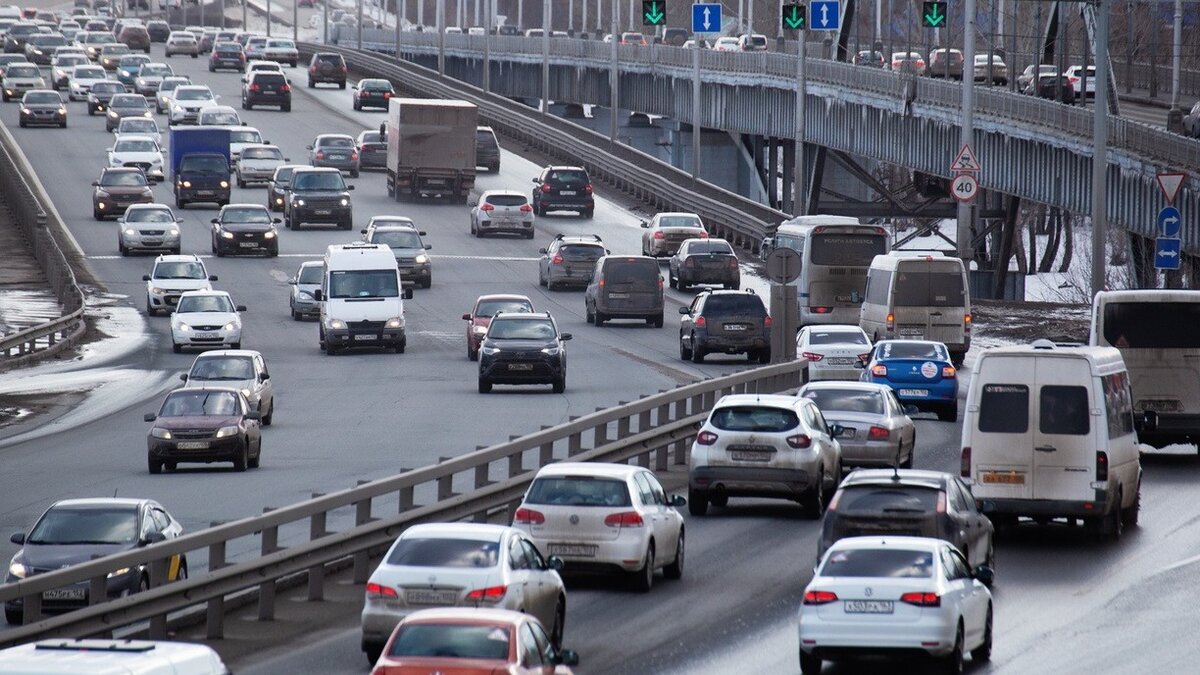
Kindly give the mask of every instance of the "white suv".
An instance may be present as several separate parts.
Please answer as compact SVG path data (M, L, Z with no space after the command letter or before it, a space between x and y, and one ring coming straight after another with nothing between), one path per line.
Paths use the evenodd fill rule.
M197 255L160 255L155 261L151 274L144 275L142 280L146 282L146 309L148 315L153 316L160 311L170 312L174 310L180 297L184 292L194 290L211 290L210 282L218 280L216 275L209 275L203 262Z
M827 425L821 412L811 400L781 395L738 394L725 396L719 400L694 441L689 462L689 512L696 516L706 515L710 503L723 508L730 496L775 497L799 501L811 517L819 518L841 479L841 449L836 437L842 432L839 425Z

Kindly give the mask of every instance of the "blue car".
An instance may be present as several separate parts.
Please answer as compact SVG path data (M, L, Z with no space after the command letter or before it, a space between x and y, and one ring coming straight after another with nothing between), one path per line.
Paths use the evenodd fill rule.
M143 55L125 55L120 58L116 70L118 80L128 88L132 89L143 65L150 62L150 57Z
M946 345L940 342L920 340L880 340L872 350L860 380L886 385L892 388L897 397L903 404L916 406L918 410L936 413L940 421L956 422L958 415L957 392L957 372Z

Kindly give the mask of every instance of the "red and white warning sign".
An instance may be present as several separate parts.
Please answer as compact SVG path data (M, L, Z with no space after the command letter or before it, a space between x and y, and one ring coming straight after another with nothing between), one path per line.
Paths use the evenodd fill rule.
M1168 204L1172 204L1177 196L1186 174L1181 173L1167 172L1157 174L1156 178L1159 186Z
M951 173L968 172L981 172L981 167L977 158L970 144L964 144L949 168Z

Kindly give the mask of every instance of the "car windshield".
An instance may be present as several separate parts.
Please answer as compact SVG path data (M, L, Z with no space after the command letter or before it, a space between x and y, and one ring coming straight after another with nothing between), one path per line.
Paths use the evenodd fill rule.
M388 651L388 657L431 657L439 659L450 658L507 661L510 653L510 628L503 626L470 624L419 623L403 625L399 628Z
M729 431L768 432L782 432L796 428L800 423L798 415L790 409L748 406L731 406L719 408L712 413L709 422L718 429Z
M125 187L136 186L146 186L148 184L144 175L141 171L124 171L120 172L106 172L103 176L100 181L101 186L121 186Z
M309 265L301 268L298 279L298 283L303 284L320 284L323 270L322 265Z
M527 504L577 506L618 507L631 506L631 501L627 484L622 480L582 476L540 477L533 482L525 498Z
M204 268L202 264L198 262L161 262L154 267L153 279L183 279L206 280L207 276Z
M399 540L388 556L386 564L397 566L465 568L488 568L497 566L500 541L450 538L426 538L412 537Z
M31 78L40 77L40 71L37 66L17 65L11 65L6 71L6 78Z
M121 122L118 128L118 133L129 132L139 132L158 133L157 123L153 120L144 118L127 118Z
M399 297L399 288L398 273L394 268L390 270L367 270L337 271L331 272L329 282L329 298L336 299L395 297Z
M688 254L719 254L734 255L733 250L729 243L721 240L708 240L689 243L687 250Z
M172 91L178 87L187 85L187 81L183 80L172 80L166 79L160 86L159 93L164 93Z
M833 552L828 556L819 573L820 576L841 577L902 578L931 578L933 570L933 554L928 551L919 551L895 549L841 549Z
M230 143L261 143L262 140L260 132L256 131L230 131Z
M843 344L869 345L870 343L865 334L860 330L832 330L810 329L808 336L808 342L810 345Z
M290 167L288 168L279 168L274 175L273 180L277 185L282 186L289 184L293 173L295 169Z
M47 511L30 532L27 543L38 545L126 544L134 542L138 535L137 507L131 506L100 506L92 507L80 506L76 507L54 507Z
M930 487L921 487L909 485L852 485L841 488L837 511L839 515L876 516L923 514L933 514L937 508L941 491Z
M233 392L219 391L192 390L172 392L164 402L158 416L163 417L221 416L230 416L238 414L239 410L237 398Z
M294 175L292 186L293 190L335 190L339 191L344 190L344 183L340 173L334 172L306 172Z
M664 216L659 218L658 223L658 227L665 228L670 227L693 228L703 228L699 219L693 216Z
M142 68L140 72L142 77L149 77L156 76L163 77L171 74L171 70L168 66L162 65L147 65Z
M270 40L266 43L268 48L283 48L294 49L295 47L294 43L290 40Z
M219 356L221 357L202 357L197 360L188 376L189 381L234 381L249 380L255 377L252 359L248 357Z
M514 319L512 320L497 320L490 323L488 334L489 339L512 340L552 340L557 336L553 323L547 320Z
M103 79L106 77L106 73L102 67L94 66L89 66L85 67L76 67L73 72L73 76L77 79Z
M145 140L138 139L134 140L124 140L118 141L114 147L114 152L118 153L125 152L157 152L159 149L156 143L151 140Z
M23 97L23 102L27 104L38 104L42 105L51 104L61 104L62 100L59 94L55 92L30 92Z
M878 415L884 414L884 402L881 393L849 389L815 388L804 391L803 397L814 401L819 409L825 412L843 412L866 413Z
M532 304L526 300L486 300L479 303L474 316L492 318L497 312L507 312L528 313L533 311Z
M268 224L272 222L271 217L266 208L228 208L221 213L221 221L225 223L251 223Z
M354 141L348 137L324 137L319 139L315 145L317 147L354 147Z
M408 231L376 231L373 236L371 243L386 245L394 249L415 249L424 248L419 236L416 232Z
M177 313L229 313L235 311L232 303L228 297L223 295L203 295L199 296L187 296L180 298L177 308Z
M878 359L937 359L945 361L949 360L945 348L938 344L917 342L884 342L879 347Z
M102 47L101 54L108 56L116 56L129 53L129 48L123 45L119 46L107 45Z
M241 158L248 159L274 159L281 160L283 159L281 150L274 148L249 148L242 151Z
M129 55L127 56L123 56L118 62L119 67L125 68L132 67L139 67L143 64L148 63L148 58L142 55Z
M382 135L378 132L367 132L361 135L360 140L361 143L378 143L383 142Z
M175 96L177 100L184 101L191 101L212 100L212 93L207 89L192 89L181 89L176 92Z
M195 173L218 174L229 174L229 167L224 157L218 156L187 156L180 163L181 170Z
M144 208L142 209L129 209L126 213L125 218L126 222L167 223L171 223L176 222L172 212L166 209L154 208Z
M146 102L143 96L137 95L121 95L113 97L110 105L113 107L126 108L146 108Z
M222 126L236 125L240 124L240 119L237 113L220 111L221 112L207 112L203 114L202 119L203 124ZM240 132L231 132L231 141L236 135Z

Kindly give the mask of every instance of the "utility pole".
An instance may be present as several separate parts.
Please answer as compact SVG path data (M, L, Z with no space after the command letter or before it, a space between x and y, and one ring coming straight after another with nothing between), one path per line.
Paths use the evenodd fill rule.
M972 145L974 139L973 128L974 102L973 65L975 61L976 11L976 0L965 0L962 97L961 145ZM973 233L973 205L961 201L957 208L957 222L956 243L958 256L968 265L973 257L972 237Z
M266 33L267 37L271 37L272 11L271 0L266 0ZM186 12L185 15L186 18Z
M805 150L806 122L806 32L801 30L798 35L797 82L795 107L796 113L795 125L793 185L793 216L807 215L808 202L807 197L806 155Z
M612 40L610 41L611 55L610 80L610 141L614 144L618 142L618 122L617 118L619 109L619 55L618 51L619 39L619 0L610 0L611 8L611 28Z
M293 41L298 43L298 2L293 2L293 15L292 19L293 29ZM224 12L221 12L222 21L224 17Z
M491 33L494 23L494 7L493 0L486 0L485 14L486 28L484 38L484 68L482 85L485 92L490 92L490 47Z
M1109 83L1109 24L1111 0L1097 0L1096 61L1098 65L1095 90L1093 141L1092 192L1092 255L1091 286L1092 296L1106 288L1107 238L1107 176L1108 170L1107 153L1108 149Z
M702 100L700 69L700 55L701 49L692 49L693 72L692 83L692 170L692 179L694 185L700 180L701 162L700 156L701 148L701 128Z
M550 0L543 0L542 21L543 32L542 43L542 84L541 88L542 100L542 113L548 115L549 113L549 43L551 29L550 26Z
M1174 6L1173 29L1172 93L1167 126L1168 130L1179 134L1182 130L1182 117L1183 113L1180 107L1180 82L1181 72L1183 5L1182 0L1175 0Z
M435 27L437 33L438 55L437 62L439 75L445 76L445 0L437 0L436 6ZM418 0L418 7L422 4L424 0Z
M363 8L364 0L357 0L356 5L357 30L356 33L357 49L362 50L363 41L362 37L363 25Z

